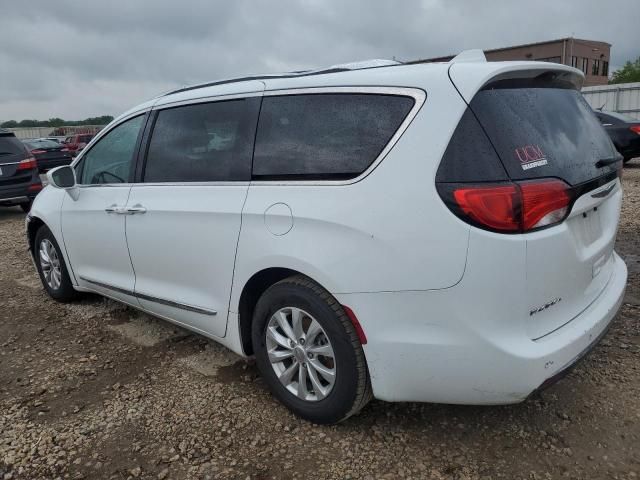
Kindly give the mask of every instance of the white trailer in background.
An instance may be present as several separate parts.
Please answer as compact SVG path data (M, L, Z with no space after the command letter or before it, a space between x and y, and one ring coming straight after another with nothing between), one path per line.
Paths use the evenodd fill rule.
M582 93L589 104L595 109L599 109L621 113L633 118L640 119L640 82L630 83L616 84L586 87L582 88Z

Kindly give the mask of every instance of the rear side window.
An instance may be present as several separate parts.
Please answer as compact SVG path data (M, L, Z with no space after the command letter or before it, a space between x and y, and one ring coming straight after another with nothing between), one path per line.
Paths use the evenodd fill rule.
M509 180L498 156L473 112L467 107L453 134L437 171L436 182L492 182Z
M312 94L264 97L256 139L253 168L253 177L260 179L345 179L357 177L371 165L394 135L414 105L414 98L404 96L373 94Z
M158 114L149 145L144 175L144 182L193 182L216 181L241 181L250 179L252 150L259 105L259 98L242 99L190 105L161 110Z
M12 135L0 135L0 158L4 156L20 154L26 154L26 149L23 143L14 136Z
M615 169L615 165L604 168L596 168L596 161L613 158L616 154L607 134L578 90L566 88L491 88L480 91L473 98L470 106L487 134L511 179L520 180L544 177L558 177L573 185L583 183Z

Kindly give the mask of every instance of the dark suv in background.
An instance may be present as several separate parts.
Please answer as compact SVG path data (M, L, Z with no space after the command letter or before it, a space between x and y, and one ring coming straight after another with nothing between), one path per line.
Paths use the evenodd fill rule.
M0 129L0 206L20 205L25 212L29 211L32 201L43 187L38 172L37 162L21 141L17 139L13 133L7 130Z

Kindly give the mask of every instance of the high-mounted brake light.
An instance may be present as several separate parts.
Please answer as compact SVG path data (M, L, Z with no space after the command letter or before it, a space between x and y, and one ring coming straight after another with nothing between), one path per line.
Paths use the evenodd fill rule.
M37 162L35 158L31 157L26 159L19 162L17 167L16 169L17 171L26 170L31 170L37 168Z
M630 127L630 130L639 135L640 135L640 125L638 125Z
M563 221L567 216L572 199L571 189L565 182L555 179L542 179L529 181L509 182L494 184L464 184L440 186L439 190L445 201L460 218L481 228L493 231L507 233L523 233L557 224Z

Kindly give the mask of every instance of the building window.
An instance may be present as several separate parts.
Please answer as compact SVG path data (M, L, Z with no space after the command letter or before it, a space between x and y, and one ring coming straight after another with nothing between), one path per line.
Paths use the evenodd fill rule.
M572 56L571 59L571 66L575 68L578 68L578 57L576 56Z
M582 58L582 71L586 76L588 73L588 58Z
M608 61L603 61L602 64L602 76L608 76L608 67L609 65Z
M592 75L596 76L599 75L600 60L593 60L592 67Z

